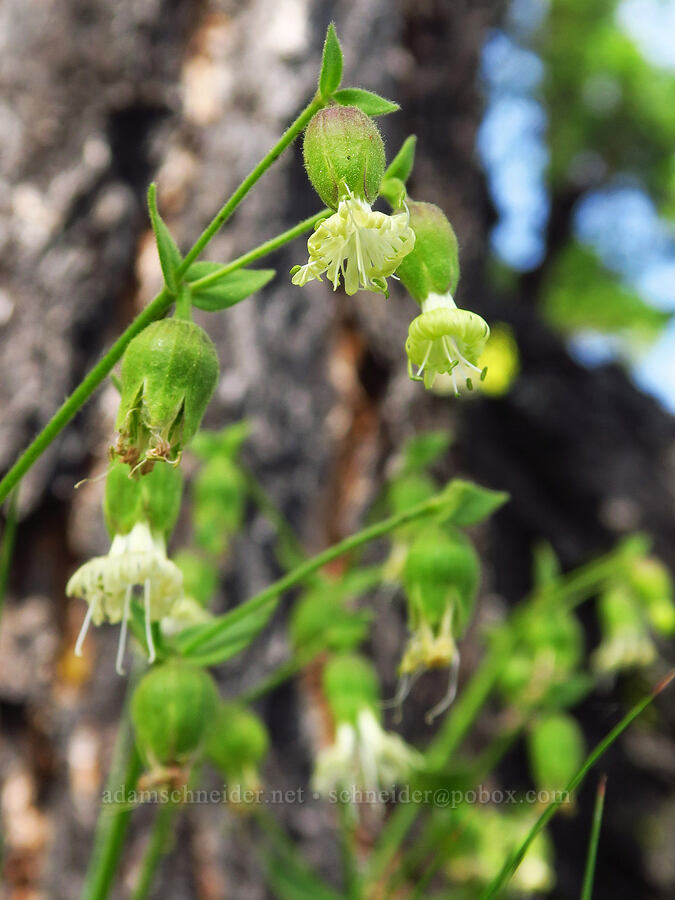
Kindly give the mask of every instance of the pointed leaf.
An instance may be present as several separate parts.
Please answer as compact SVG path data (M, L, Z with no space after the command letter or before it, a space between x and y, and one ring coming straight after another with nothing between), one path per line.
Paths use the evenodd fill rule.
M430 430L414 436L405 443L403 450L403 471L418 471L426 468L434 463L445 454L454 439L450 431L444 430Z
M245 299L265 286L276 275L276 270L270 269L255 270L247 269L238 269L227 274L207 286L202 288L194 287L192 295L192 301L193 305L203 310L212 311L224 309L234 305ZM191 273L194 267L190 268Z
M509 499L509 495L504 492L495 491L461 479L454 479L447 487L443 493L445 507L441 515L443 520L459 526L468 526L483 521L505 503Z
M415 135L410 135L404 142L396 155L389 165L384 174L383 179L394 178L399 179L405 183L411 174L414 164L416 144L417 139Z
M147 200L151 222L157 245L162 271L166 286L171 294L176 294L178 286L175 276L175 272L182 262L181 254L168 228L159 214L157 206L156 193L156 185L153 181L148 188Z
M334 100L341 105L348 106L354 106L358 108L363 112L370 116L376 116L383 115L395 112L400 109L399 104L390 101L373 92L357 88L347 88L336 91L333 95Z
M176 640L178 651L197 665L208 666L220 664L241 652L254 640L267 623L275 607L270 605L265 608L248 612L243 616L237 614L229 624L232 613L227 613L206 624L185 629L177 635ZM203 633L207 634L213 632L213 624L217 621L220 626L218 632L209 640L201 644L192 651L185 649L193 639Z
M323 50L322 65L319 80L319 91L322 97L327 99L338 89L342 78L343 64L343 55L334 25L331 21L328 27Z

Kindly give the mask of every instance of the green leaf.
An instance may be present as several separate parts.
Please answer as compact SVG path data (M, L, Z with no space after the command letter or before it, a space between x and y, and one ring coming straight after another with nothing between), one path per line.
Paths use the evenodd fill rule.
M481 522L502 506L509 499L509 495L504 492L495 491L461 479L454 479L446 488L443 493L444 508L441 512L441 520L460 526L468 526Z
M148 188L147 200L152 227L155 235L162 272L167 289L174 295L178 292L178 285L174 274L182 262L181 254L168 228L162 219L158 211L156 196L156 185L153 181Z
M203 288L195 287L192 294L192 302L194 306L207 311L215 311L230 307L245 299L259 290L272 280L276 273L275 269L263 269L259 270L245 269L239 269L224 275ZM190 268L188 275L196 269L201 273L200 277L217 273L217 268L207 272L204 268L197 269L198 266L215 265L211 263L198 263Z
M205 666L217 665L242 652L257 636L267 623L274 609L271 604L264 608L247 611L242 615L235 610L218 618L219 628L217 633L213 633L213 622L187 628L178 634L175 640L179 653L198 665ZM210 638L191 651L185 648L195 639L203 634L213 634Z
M407 472L425 469L443 456L451 444L453 439L452 434L445 430L431 430L414 436L405 443L403 450L403 462L402 469Z
M384 174L383 179L395 178L400 180L405 183L411 174L414 164L416 144L417 139L415 135L410 135L404 142L396 155L389 165Z
M321 71L319 78L319 92L322 97L328 99L339 87L342 78L343 64L343 55L334 25L331 21L328 27L324 45Z
M581 900L592 900L594 875L603 813L607 778L605 774L601 778L597 789L591 833L589 840L589 844L585 871L582 889Z
M377 116L384 115L398 111L400 108L399 104L390 101L373 92L357 88L347 88L336 91L333 95L333 99L341 105L348 106L355 106L369 116Z

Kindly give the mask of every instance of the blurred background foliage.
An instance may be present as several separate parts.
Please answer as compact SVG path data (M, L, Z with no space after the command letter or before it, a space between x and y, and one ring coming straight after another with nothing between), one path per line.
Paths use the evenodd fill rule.
M675 305L675 152L675 52L673 48L674 4L657 0L512 0L502 28L490 34L482 50L482 78L487 104L479 138L479 149L499 218L492 232L492 247L500 264L516 272L535 274L546 266L537 294L546 320L565 336L574 355L588 366L618 359L626 363L637 382L672 410L675 406L675 335L671 324Z

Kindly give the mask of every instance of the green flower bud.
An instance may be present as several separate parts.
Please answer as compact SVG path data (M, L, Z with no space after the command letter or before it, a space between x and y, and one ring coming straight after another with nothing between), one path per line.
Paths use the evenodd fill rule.
M147 474L157 460L177 463L185 445L196 433L218 380L219 367L214 345L202 328L190 321L171 318L151 324L131 341L122 359L122 394L116 425L120 435L112 453L131 465L133 473Z
M601 672L611 672L623 669L648 666L656 659L657 651L649 632L646 620L637 599L625 585L621 583L602 593L597 604L602 634L602 642L592 655L592 664L595 670Z
M415 246L402 261L397 269L396 274L414 299L420 303L431 294L454 294L458 283L460 271L459 267L458 244L454 230L442 210L434 204L412 201L407 204L410 217L409 223L415 234Z
M335 211L338 207L340 199L350 194L371 204L376 200L386 163L384 145L377 126L369 117L355 107L332 106L321 110L312 118L305 132L303 150L306 169L312 185L324 203Z
M258 769L268 751L269 743L267 731L263 722L255 713L242 704L236 702L220 703L214 722L209 729L204 749L205 757L231 782L241 783L246 789L255 789L259 780Z
M172 661L151 669L142 679L135 690L132 698L131 711L138 749L146 763L154 770L184 766L190 763L199 752L216 713L218 702L218 694L212 678L203 670L182 662Z
M380 695L379 682L374 667L364 657L354 654L343 654L331 658L323 669L323 686L329 706L337 723L344 722L354 725L357 721L358 715L364 708L370 710L379 717Z
M532 774L538 790L559 791L563 790L581 766L585 755L585 746L583 734L576 720L572 717L563 713L553 713L537 719L528 736L528 749Z

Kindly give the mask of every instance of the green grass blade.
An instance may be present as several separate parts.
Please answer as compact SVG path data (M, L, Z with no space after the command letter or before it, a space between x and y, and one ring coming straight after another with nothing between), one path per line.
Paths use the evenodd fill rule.
M4 531L0 545L0 617L3 610L8 586L15 543L18 520L18 496L19 486L16 486L10 497Z
M606 786L607 776L603 775L600 780L597 790L592 825L582 891L580 900L591 900L592 896L597 853L605 800Z
M666 688L675 676L674 669L652 692L635 706L628 713L591 752L582 766L568 784L558 799L549 804L532 828L522 844L506 861L501 870L480 896L480 900L490 900L500 894L519 866L534 839L543 829L562 803L582 782L589 771L615 741L633 722L662 690Z

